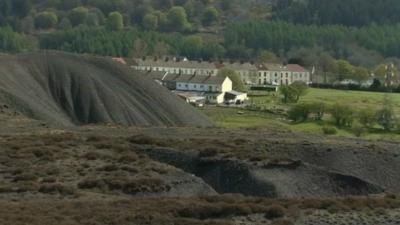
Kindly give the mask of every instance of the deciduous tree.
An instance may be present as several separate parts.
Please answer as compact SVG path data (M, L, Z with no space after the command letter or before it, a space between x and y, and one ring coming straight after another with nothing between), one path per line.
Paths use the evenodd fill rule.
M115 31L119 31L123 29L124 28L123 17L119 12L113 12L111 13L110 13L107 19L107 29L110 30Z

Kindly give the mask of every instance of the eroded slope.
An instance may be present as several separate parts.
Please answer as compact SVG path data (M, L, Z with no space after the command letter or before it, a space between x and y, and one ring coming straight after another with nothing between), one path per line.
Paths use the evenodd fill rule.
M0 100L19 112L32 118L38 119L64 125L77 125L99 123L114 123L126 125L149 126L211 126L212 124L207 118L160 86L148 78L130 70L126 67L119 65L108 59L90 56L77 55L58 52L43 52L12 56L0 55Z

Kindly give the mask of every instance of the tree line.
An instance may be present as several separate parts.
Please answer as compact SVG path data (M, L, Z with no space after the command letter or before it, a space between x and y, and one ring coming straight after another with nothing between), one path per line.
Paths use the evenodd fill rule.
M279 19L297 23L308 24L326 25L339 24L347 26L362 26L369 25L374 23L379 24L396 24L400 19L400 2L396 0L333 0L309 0L305 1L291 0L279 0L274 7L274 17Z
M374 25L357 28L338 25L321 26L313 25L300 25L283 21L273 21L251 20L232 24L228 26L224 34L225 40L225 45L233 49L241 49L241 51L235 51L235 53L242 52L238 57L246 58L261 49L266 49L271 50L276 53L283 52L287 52L294 48L320 46L326 51L331 52L338 58L346 56L346 48L347 44L355 44L366 49L378 52L387 57L400 57L400 25L388 25L382 26Z
M289 63L296 63L311 69L315 67L318 74L337 79L354 78L358 80L365 78L367 74L374 72L383 64L390 62L400 65L400 25L396 23L398 13L381 14L383 11L400 13L399 4L392 0L384 0L376 3L370 0L362 1L358 0L342 1L312 0L304 1L284 0L268 5L272 1L206 0L44 0L0 0L1 52L18 52L36 49L55 49L73 52L130 57L176 55L185 56L193 60L208 60L229 59L264 62ZM359 22L358 17L367 20ZM352 13L348 13L347 9L352 9ZM372 16L365 17L366 13ZM328 9L335 13L327 12Z
M148 56L161 57L167 55L183 55L193 59L214 59L224 57L225 51L224 47L218 43L206 40L196 35L190 36L186 36L179 33L162 33L151 31L141 31L137 29L113 30L109 30L105 27L95 27L81 26L76 28L63 31L59 31L41 35L39 41L41 49L52 49L80 53L89 53L110 56L135 57L143 57Z

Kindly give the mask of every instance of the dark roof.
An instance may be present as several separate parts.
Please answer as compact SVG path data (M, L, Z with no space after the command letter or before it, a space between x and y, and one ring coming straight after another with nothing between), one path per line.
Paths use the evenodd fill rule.
M170 60L166 60L156 59L158 60L150 59L134 59L135 65L140 66L161 67L178 68L205 69L217 69L216 65L212 62L204 61L182 61Z
M288 64L287 67L289 71L294 72L307 72L307 70L301 66L297 64Z
M253 71L257 70L257 65L247 62L242 62L244 63L238 62L235 62L231 63L224 63L224 67L234 70L242 70Z
M166 72L158 71L149 71L151 72L147 72L147 76L148 76L153 79L156 80L163 80L167 73Z
M240 92L232 90L233 91L230 91L226 92L226 93L237 96L244 95L248 94L246 93Z
M226 77L214 76L191 75L168 74L167 74L164 78L163 81L171 81L187 83L204 84L217 84L221 85L225 81Z
M265 65L264 63L264 68L265 68L270 71L288 71L288 70L287 66L284 66L280 64L270 63L266 63Z

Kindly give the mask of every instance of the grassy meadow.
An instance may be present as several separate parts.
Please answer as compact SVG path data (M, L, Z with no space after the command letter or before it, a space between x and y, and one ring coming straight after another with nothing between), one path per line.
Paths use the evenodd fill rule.
M263 111L251 111L246 109L221 107L212 106L208 106L201 110L214 121L219 126L227 128L263 128L283 130L316 134L323 134L322 128L327 125L334 126L333 120L328 116L322 121L312 121L301 123L294 123L286 119L285 116ZM313 89L308 90L307 94L301 98L300 102L323 102L328 105L332 105L336 103L341 103L349 106L354 110L371 110L378 111L382 106L382 102L385 94L381 93L354 91L323 89ZM286 110L290 108L292 104L283 104L279 93L256 92L250 99L250 103L257 105L266 110ZM400 139L400 134L392 133L387 133L377 129L373 132L369 131L361 137L371 139L378 139L382 138L389 139ZM393 102L394 109L396 114L400 114L400 94L389 94ZM350 129L342 129L337 128L337 136L355 137Z

